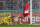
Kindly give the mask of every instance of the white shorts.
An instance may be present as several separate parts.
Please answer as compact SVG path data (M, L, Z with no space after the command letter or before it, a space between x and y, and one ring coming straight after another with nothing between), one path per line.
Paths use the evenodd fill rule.
M29 10L28 10L23 13L29 13Z

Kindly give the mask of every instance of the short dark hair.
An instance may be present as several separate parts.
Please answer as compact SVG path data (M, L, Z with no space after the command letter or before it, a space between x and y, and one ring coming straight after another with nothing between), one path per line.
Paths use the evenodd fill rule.
M25 4L29 2L27 1L26 1Z
M26 4L28 2L27 0Z

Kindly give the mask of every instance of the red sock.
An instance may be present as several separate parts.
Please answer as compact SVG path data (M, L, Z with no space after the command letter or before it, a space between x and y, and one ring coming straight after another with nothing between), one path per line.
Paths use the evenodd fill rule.
M28 18L28 21L30 25L30 18Z

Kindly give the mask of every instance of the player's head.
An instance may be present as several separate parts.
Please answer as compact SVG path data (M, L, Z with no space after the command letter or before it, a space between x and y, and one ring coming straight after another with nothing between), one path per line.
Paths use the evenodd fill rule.
M29 4L29 1L26 1L25 4Z
M25 3L29 4L29 1L28 1Z

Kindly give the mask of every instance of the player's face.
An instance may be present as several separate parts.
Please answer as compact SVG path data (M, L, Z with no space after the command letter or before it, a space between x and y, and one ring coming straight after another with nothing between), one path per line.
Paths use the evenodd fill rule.
M29 0L28 3L29 5Z

